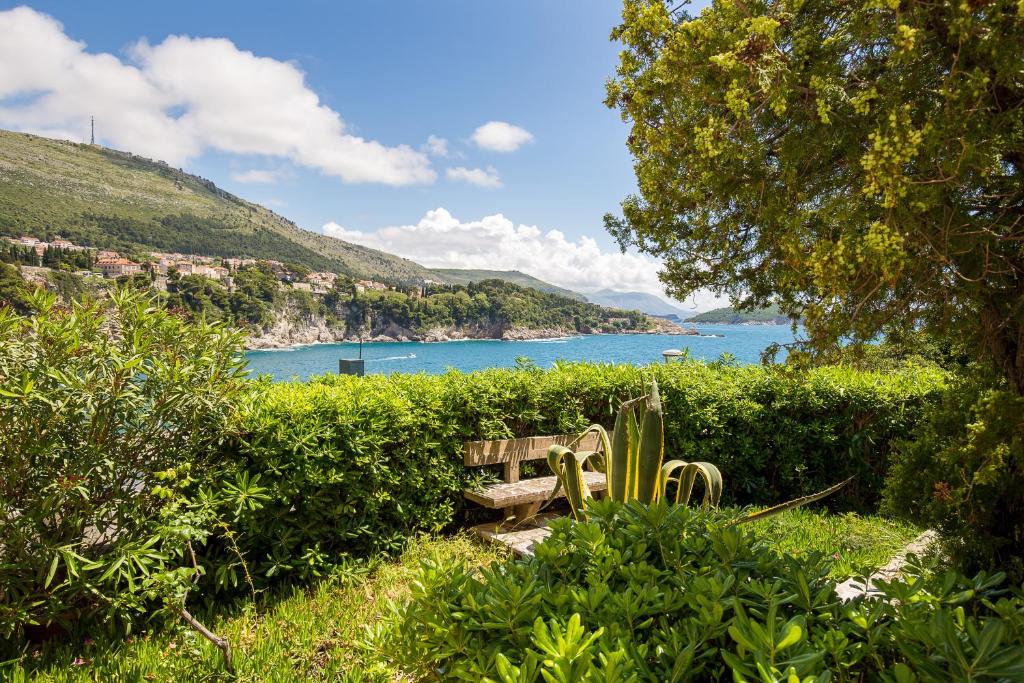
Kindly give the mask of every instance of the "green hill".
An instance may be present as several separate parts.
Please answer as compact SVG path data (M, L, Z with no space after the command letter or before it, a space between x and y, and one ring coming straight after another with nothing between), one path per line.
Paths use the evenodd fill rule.
M670 304L658 297L644 292L619 292L606 289L587 294L587 300L607 307L631 310L639 310L649 315L680 318L684 318L692 312Z
M356 277L403 283L421 282L432 277L432 272L409 260L302 229L272 211L228 193L207 180L159 162L115 150L0 130L0 235L28 235L43 239L59 234L79 244L128 252L154 250L225 257L244 257L294 262L315 270L328 270Z
M695 323L722 324L739 324L750 323L773 324L788 324L790 321L788 317L782 313L776 305L765 308L748 311L738 311L730 307L717 308L689 318L684 322Z
M459 285L467 285L472 282L479 283L488 280L497 279L524 287L532 288L546 293L555 294L581 301L587 300L582 294L551 284L517 270L506 271L478 269L431 269L449 283Z

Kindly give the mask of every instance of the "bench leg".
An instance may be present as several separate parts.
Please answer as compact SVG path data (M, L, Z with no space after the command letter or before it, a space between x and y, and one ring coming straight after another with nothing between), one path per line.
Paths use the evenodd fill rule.
M536 501L518 505L505 509L506 523L514 525L519 525L525 522L532 520L538 513L543 501Z

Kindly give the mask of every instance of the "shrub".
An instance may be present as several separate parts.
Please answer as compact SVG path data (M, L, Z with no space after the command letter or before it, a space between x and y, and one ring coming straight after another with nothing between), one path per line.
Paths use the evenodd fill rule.
M395 549L412 531L442 529L457 517L468 476L462 464L463 441L577 432L596 422L610 427L621 400L642 395L656 376L665 409L666 458L715 462L727 479L723 502L769 504L789 500L857 474L856 480L828 503L841 509L874 510L893 440L908 433L945 380L939 371L907 371L883 374L835 368L796 373L783 368L737 367L689 362L644 367L565 363L547 371L527 367L441 375L329 376L310 383L265 384L241 410L236 440L227 458L252 474L261 473L271 499L264 508L242 516L237 540L259 575L313 575L345 556ZM227 555L210 562L229 562Z
M971 379L955 382L906 441L900 443L885 490L884 508L888 514L908 518L920 524L932 526L942 532L951 555L963 566L973 568L998 566L1006 569L1015 580L1024 580L1024 399L1013 392Z
M550 539L536 547L534 558L500 562L478 572L458 563L424 561L409 603L395 606L391 623L373 636L374 645L416 676L448 680L557 681L878 680L1010 680L1024 675L1024 599L1000 589L1003 575L964 577L952 574L928 581L917 578L883 585L884 598L841 603L827 577L829 566L818 554L798 560L778 553L746 528L728 526L714 513L660 503L649 506L600 501L591 504L589 523L555 522Z
M0 636L9 636L27 625L67 624L99 614L114 622L132 617L145 608L153 580L182 553L185 540L197 537L196 521L181 508L181 482L215 473L215 445L224 433L242 382L239 338L235 333L202 322L186 324L137 293L115 292L112 301L58 307L53 296L38 292L30 298L35 313L28 318L0 308L0 589Z

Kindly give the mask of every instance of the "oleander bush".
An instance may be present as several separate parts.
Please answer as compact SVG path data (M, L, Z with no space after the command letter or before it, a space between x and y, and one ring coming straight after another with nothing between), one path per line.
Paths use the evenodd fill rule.
M189 502L184 490L215 480L220 448L245 381L238 353L242 341L236 332L200 321L186 322L138 294L122 290L107 300L59 306L53 296L38 292L28 298L31 317L0 306L0 641L33 628L41 636L96 617L109 625L130 623L192 573L186 551L188 541L203 539L210 523Z
M954 573L882 583L880 599L839 600L828 577L829 563L819 554L797 559L780 553L748 527L731 526L720 513L658 503L648 506L607 501L591 502L588 522L556 521L550 538L535 548L535 556L524 560L508 559L478 571L453 562L423 561L410 602L394 604L391 622L371 632L370 644L410 673L422 679L517 682L542 681L794 681L805 682L880 680L899 682L951 680L1006 681L1024 678L1024 597L1003 587L1004 574L978 574L971 579Z
M463 488L477 475L462 466L462 443L467 440L578 432L595 422L611 427L621 400L644 395L655 377L661 390L665 415L665 458L714 462L727 478L722 504L773 504L828 487L855 474L854 482L827 503L839 510L874 511L895 439L907 435L946 381L940 370L914 368L881 374L833 367L800 372L785 368L687 362L643 367L575 363L544 370L528 367L440 375L328 376L306 383L262 384L241 408L237 431L228 458L238 468L260 476L270 498L261 509L244 514L237 526L237 540L256 577L310 577L347 557L397 549L412 531L442 529L460 517ZM226 546L212 544L208 561L241 570Z

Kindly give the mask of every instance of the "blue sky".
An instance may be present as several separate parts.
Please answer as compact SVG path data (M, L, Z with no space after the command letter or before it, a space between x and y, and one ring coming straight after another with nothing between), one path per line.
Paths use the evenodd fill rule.
M605 80L614 73L619 47L607 38L619 18L619 1L527 0L499 3L462 0L427 2L79 2L0 3L0 80L0 126L82 140L90 113L96 113L99 143L171 161L247 199L263 203L306 228L397 252L430 265L519 268L585 291L604 287L658 292L655 261L635 255L620 256L600 219L636 186L625 144L627 126L602 104ZM18 38L23 49L42 62L26 70L18 59ZM474 138L474 131L490 121L493 135Z

